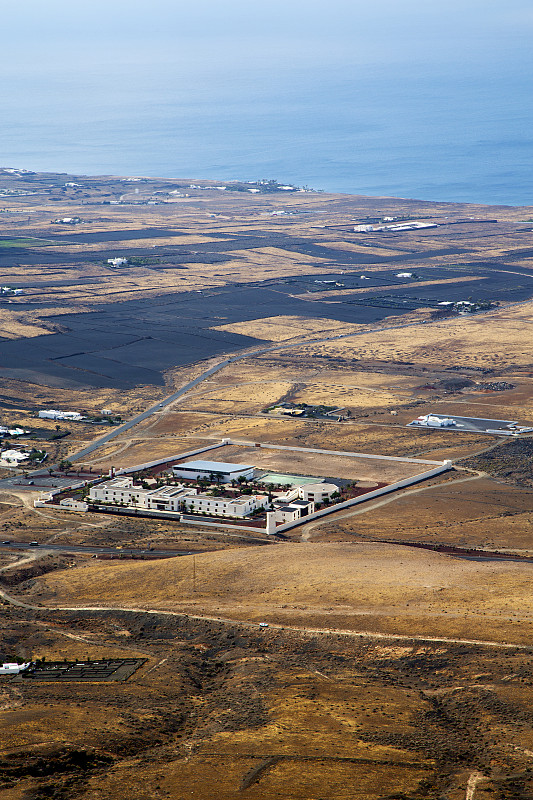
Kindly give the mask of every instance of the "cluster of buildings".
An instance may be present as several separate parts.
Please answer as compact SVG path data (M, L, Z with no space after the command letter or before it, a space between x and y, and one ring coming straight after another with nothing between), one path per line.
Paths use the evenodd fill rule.
M438 227L437 223L414 221L412 221L400 223L383 225L365 224L359 224L354 227L354 232L381 232L385 231L396 232L400 232Z
M7 286L0 286L0 296L18 296L24 293L23 289L18 288L14 288Z
M422 415L416 418L410 425L417 426L435 428L446 428L457 427L457 421L452 418L443 417L432 414L425 414L427 415Z
M161 511L178 513L205 514L222 517L244 518L265 507L268 503L268 496L259 494L237 495L232 497L216 496L200 493L197 488L182 485L174 486L165 486L153 489L146 489L134 484L132 477L120 476L91 487L89 491L88 502L93 505L103 504L155 511Z
M85 504L67 497L61 504L74 510L87 510L89 506L126 508L156 512L170 512L182 515L197 514L238 519L245 519L257 512L266 511L271 524L291 522L314 512L316 503L323 503L339 491L335 484L319 482L290 487L287 491L272 493L240 493L237 484L242 484L254 477L254 465L207 461L189 461L172 467L173 478L180 478L191 483L148 488L136 484L131 476L118 476L92 486ZM190 482L205 482L210 485L209 491L200 489ZM215 491L222 486L224 491Z

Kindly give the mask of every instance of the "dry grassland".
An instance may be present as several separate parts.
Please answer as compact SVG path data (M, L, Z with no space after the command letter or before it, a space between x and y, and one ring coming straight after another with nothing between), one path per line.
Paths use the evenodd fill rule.
M192 556L157 563L126 565L92 565L46 576L38 582L45 603L153 608L225 617L237 620L263 620L284 625L399 633L409 635L488 639L522 643L530 642L533 620L533 602L530 591L531 566L526 564L467 561L439 554L380 544L287 544L268 549L268 555L262 547L196 555L196 592L192 585Z
M310 319L304 317L280 315L276 317L265 317L243 322L217 326L212 329L226 331L276 342L286 341L306 335L316 336L322 334L339 335L361 330L366 326L340 322L333 320L316 318Z
M269 471L310 476L340 478L365 482L381 482L390 483L422 472L429 468L424 465L405 462L400 462L353 457L344 457L340 455L328 455L321 453L276 450L247 446L231 445L214 451L214 459L236 463L248 463Z
M483 477L461 482L469 474L459 473L455 480L448 480L429 486L425 484L387 498L379 499L351 512L338 514L333 521L326 518L322 524L311 524L311 540L324 541L360 541L380 539L471 547L531 554L533 550L531 531L533 520L533 491L505 485ZM293 535L302 535L300 530Z
M304 347L296 345L293 355L294 359L311 358L317 356L341 357L356 360L407 361L434 368L459 364L462 368L477 367L499 370L531 365L533 360L530 344L531 339L529 325L533 317L533 303L523 303L520 307L488 313L478 317L463 317L416 328L376 331L352 339L319 344L318 348L312 345ZM495 328L498 332L496 342L494 336Z
M431 430L417 430L394 426L351 423L334 423L311 420L301 421L270 416L250 418L241 418L217 414L185 412L169 412L158 416L157 420L148 426L136 428L134 436L128 432L102 448L85 462L108 468L112 465L129 466L173 455L181 450L189 450L226 437L240 440L344 451L439 460L456 457L465 457L491 444L491 437Z
M212 411L224 413L259 413L267 406L278 402L281 397L291 390L291 384L274 380L242 383L235 385L224 386L222 382L224 375L218 381L220 386L215 389L201 388L190 393L180 405L183 409L202 411ZM202 386L208 385L206 381Z

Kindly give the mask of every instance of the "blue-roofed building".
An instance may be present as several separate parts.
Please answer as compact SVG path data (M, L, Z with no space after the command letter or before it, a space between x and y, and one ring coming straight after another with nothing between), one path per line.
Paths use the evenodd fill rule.
M222 482L229 482L232 480L238 480L239 476L248 479L253 478L254 472L254 466L252 465L223 462L197 460L195 461L190 461L175 465L172 470L175 477L193 480L199 480L204 479L209 480L213 479Z

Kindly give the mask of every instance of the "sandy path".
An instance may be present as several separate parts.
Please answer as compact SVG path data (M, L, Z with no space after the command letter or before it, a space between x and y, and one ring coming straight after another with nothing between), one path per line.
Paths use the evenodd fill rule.
M355 631L343 629L325 628L315 628L269 623L267 627L274 630L295 632L307 635L333 635L354 638L367 638L392 641L414 641L451 644L461 644L506 649L531 650L531 646L527 645L514 644L485 640L466 639L405 634L378 633L373 631ZM99 613L121 613L144 614L167 616L203 621L214 622L231 626L247 627L255 629L260 629L260 623L254 621L238 620L205 615L191 614L176 611L160 610L143 607L111 606L39 606L24 602L10 595L4 590L0 588L0 597L5 601L13 605L29 610L44 612L51 611Z

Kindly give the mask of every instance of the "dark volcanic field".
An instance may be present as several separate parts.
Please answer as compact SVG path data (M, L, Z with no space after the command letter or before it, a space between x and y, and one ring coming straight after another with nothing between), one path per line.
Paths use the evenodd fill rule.
M59 388L76 389L112 387L125 390L141 384L164 385L163 371L262 343L259 339L211 329L211 327L265 317L284 315L329 319L352 323L371 323L420 307L438 308L439 301L469 299L497 302L515 302L531 297L533 275L509 275L495 270L505 270L507 265L497 260L450 267L427 264L432 258L467 252L457 247L387 256L329 248L298 237L277 232L259 231L252 235L234 236L215 234L216 241L191 245L162 246L156 249L120 248L120 255L157 257L160 263L148 265L150 270L187 270L185 264L226 262L233 258L232 251L269 247L328 260L320 272L253 283L228 283L224 287L97 305L94 312L48 317L50 323L59 325L64 332L30 338L0 341L0 372L1 376ZM0 250L0 269L9 277L9 267L19 263L58 266L87 262L87 254L53 253L45 247ZM150 228L132 231L123 230L95 233L51 233L46 241L55 245L182 235L182 231L169 228ZM411 278L397 278L397 270L407 269L415 273L415 283L472 277L471 281L417 287ZM52 271L47 287L97 283L93 277L70 282L63 277L54 281ZM364 266L391 264L391 269L362 278ZM117 250L102 251L92 259L98 264L117 254ZM127 279L128 268L115 270L117 287ZM27 303L28 312L47 307L33 300ZM22 287L43 287L43 283L20 282ZM338 294L344 289L360 289L356 294ZM329 290L327 295L313 300L312 294ZM320 280L336 281L340 286L321 284ZM307 295L305 300L293 295Z

